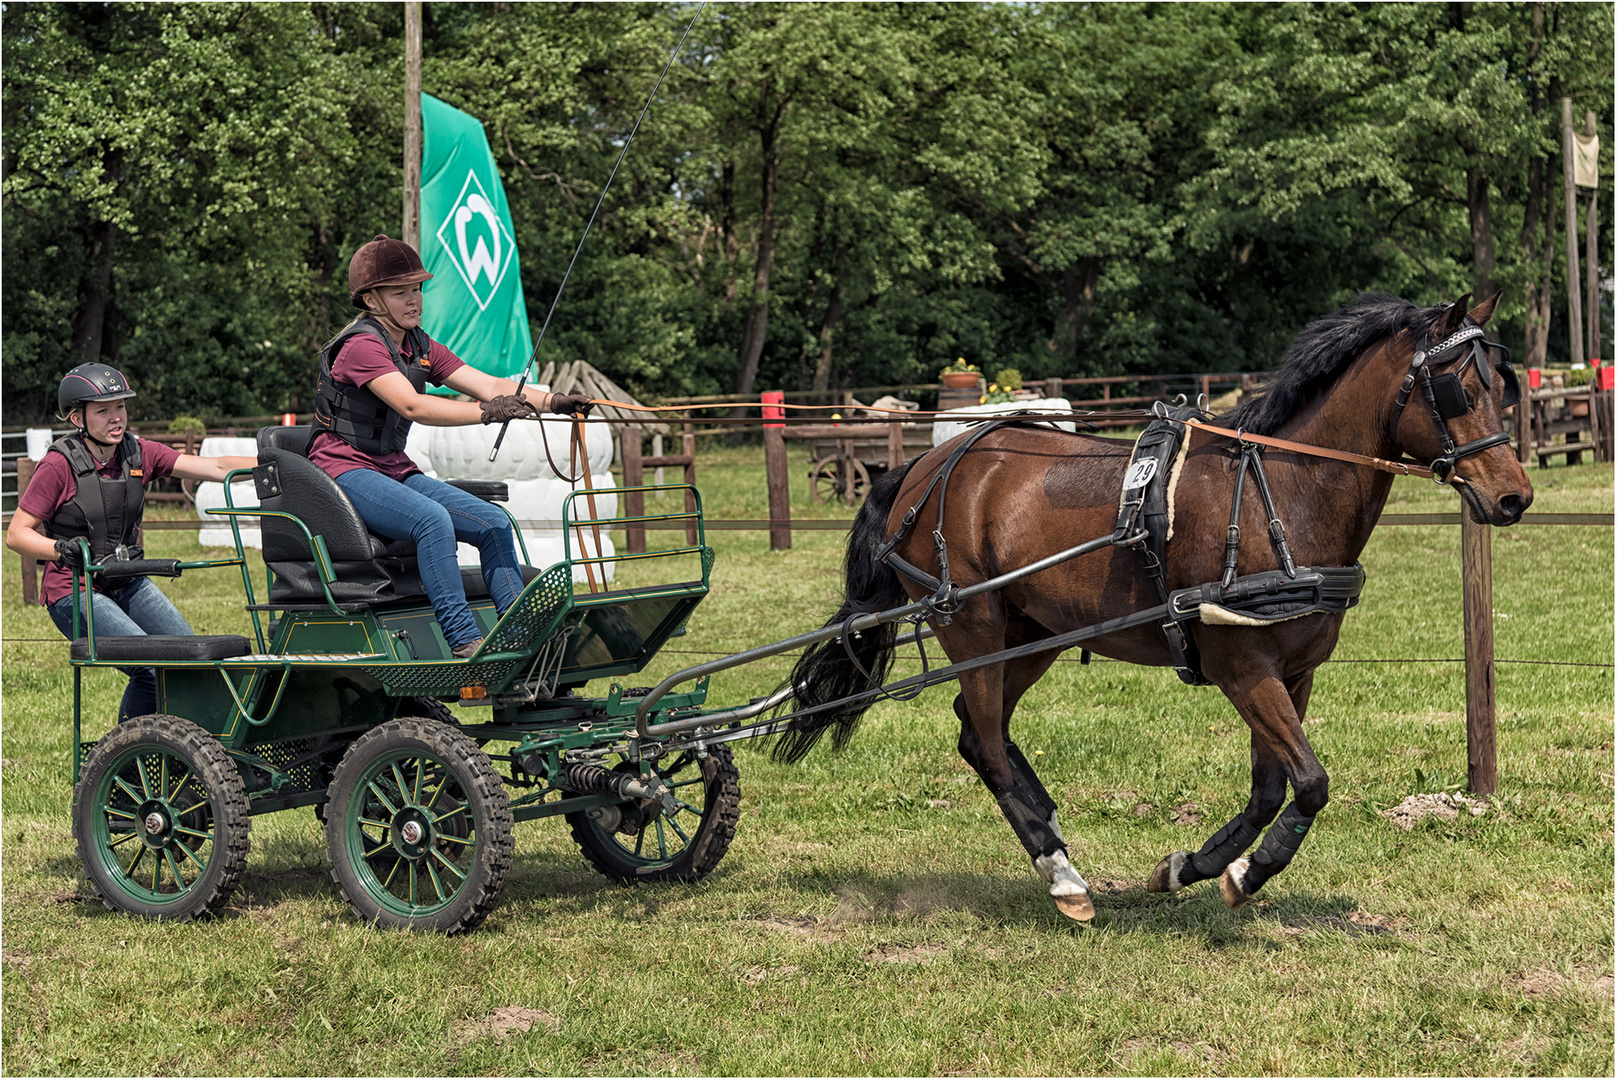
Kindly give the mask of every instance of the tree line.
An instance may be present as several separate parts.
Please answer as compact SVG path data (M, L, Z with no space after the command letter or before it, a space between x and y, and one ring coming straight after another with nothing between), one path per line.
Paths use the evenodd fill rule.
M954 357L1033 378L1255 370L1272 367L1301 325L1370 289L1426 302L1503 291L1495 328L1530 364L1567 355L1561 97L1600 118L1603 204L1610 207L1613 11L1609 4L758 4L709 4L640 130L562 298L539 359L585 359L644 396L926 383ZM320 344L347 319L346 260L376 233L400 234L404 26L399 4L6 4L3 9L3 419L35 424L53 412L59 374L87 358L117 363L138 385L145 414L250 415L310 408ZM514 216L529 312L537 330L642 101L695 9L687 4L424 3L424 89L484 121Z

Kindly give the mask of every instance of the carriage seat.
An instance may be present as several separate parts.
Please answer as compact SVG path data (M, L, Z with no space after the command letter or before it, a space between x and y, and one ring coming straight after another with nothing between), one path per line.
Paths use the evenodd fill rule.
M253 470L256 491L261 508L295 515L316 535L323 536L337 579L329 586L338 604L370 606L426 597L419 577L413 542L406 540L388 540L371 533L337 481L305 457L310 426L267 426L258 432L259 466ZM262 518L263 556L275 578L269 597L271 604L325 602L318 571L304 533L283 518ZM506 501L507 484L491 481L451 481L453 485L489 501ZM468 599L489 595L480 571L462 572ZM539 572L523 566L525 581Z
M239 635L142 635L132 636L96 637L96 657L98 661L157 662L221 660L249 654L251 647L247 638ZM70 644L70 658L75 661L89 660L88 638L78 638Z

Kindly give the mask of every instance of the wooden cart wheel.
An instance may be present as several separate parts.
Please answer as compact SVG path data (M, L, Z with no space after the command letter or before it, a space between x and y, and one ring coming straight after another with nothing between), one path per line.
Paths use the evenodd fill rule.
M862 462L856 458L832 455L816 461L810 471L811 495L814 500L823 502L840 501L851 508L868 492L871 483L868 471Z
M147 715L123 723L98 742L86 760L73 794L72 827L91 890L110 908L150 919L184 921L216 911L227 902L245 868L249 844L249 808L242 776L217 739L186 719L165 715Z
M815 461L809 471L811 499L816 502L826 502L841 496L838 487L840 480L840 459L836 454Z
M354 743L336 769L329 789L326 830L335 881L360 917L383 927L456 933L479 925L496 903L513 856L512 817L502 782L485 753L464 733L437 720L398 718L371 730Z
M719 745L699 754L690 750L656 762L620 762L613 770L660 778L673 789L681 805L671 813L657 800L631 800L565 816L587 861L615 881L695 881L717 867L733 839L739 813L738 773L728 746Z

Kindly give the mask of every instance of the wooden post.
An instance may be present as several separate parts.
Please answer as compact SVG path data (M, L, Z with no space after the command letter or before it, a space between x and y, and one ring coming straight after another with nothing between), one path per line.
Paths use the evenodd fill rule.
M1566 227L1566 250L1570 359L1573 367L1580 367L1584 362L1583 348L1584 340L1581 306L1581 279L1579 271L1575 171L1574 159L1575 151L1572 105L1570 97L1563 97L1561 101L1563 118L1563 150Z
M684 482L690 486L685 493L685 503L687 512L694 514L697 508L696 497L694 487L696 482L695 451L696 438L691 424L687 418L682 436L682 453L686 460L684 467ZM693 546L698 542L697 526L693 517L688 523L686 530L687 544Z
M1517 454L1519 463L1525 467L1532 461L1533 440L1532 427L1532 406L1530 398L1531 388L1523 388L1521 399L1514 408L1517 440Z
M1591 188L1586 213L1584 257L1585 263L1586 298L1584 312L1587 324L1586 360L1591 361L1601 356L1601 328L1599 278L1598 211L1599 191ZM1594 137L1597 133L1595 112L1588 111L1585 120L1587 136Z
M790 508L788 458L784 435L784 410L778 406L784 401L784 393L780 391L770 391L762 393L764 424L763 431L770 524L770 547L772 551L788 550L791 546Z
M36 604L39 600L39 584L37 576L37 561L24 553L21 557L22 597L26 605ZM25 456L17 459L17 492L19 501L30 483L37 464L31 459Z
M641 429L637 426L627 425L620 429L621 458L623 465L625 488L639 488L644 483L642 462ZM647 550L646 541L646 531L644 526L625 526L627 550L631 553L643 553ZM645 513L644 492L631 490L625 493L625 510L628 517L642 517Z
M1468 786L1473 795L1491 795L1497 791L1497 773L1495 729L1494 643L1492 605L1491 525L1474 523L1469 512L1463 510L1461 516L1463 615L1465 630L1465 675L1467 732Z
M1063 397L1063 391L1062 380L1058 377L1052 377L1046 380L1045 397L1048 399L1059 399Z
M904 459L903 434L902 421L895 419L888 424L888 469L898 469L903 463Z
M420 190L423 137L421 111L422 40L421 9L420 0L409 0L404 4L405 24L405 86L403 152L403 215L402 234L404 242L420 252Z

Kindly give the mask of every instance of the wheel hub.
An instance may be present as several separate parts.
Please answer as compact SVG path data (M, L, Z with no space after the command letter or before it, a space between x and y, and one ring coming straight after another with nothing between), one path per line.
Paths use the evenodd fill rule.
M141 839L150 848L156 849L165 847L173 838L173 823L175 815L167 804L157 799L151 799L142 804L137 811L137 819L140 823Z
M394 817L392 830L393 846L398 853L407 859L416 860L423 858L432 842L433 834L430 820L420 807L408 806L399 811Z

